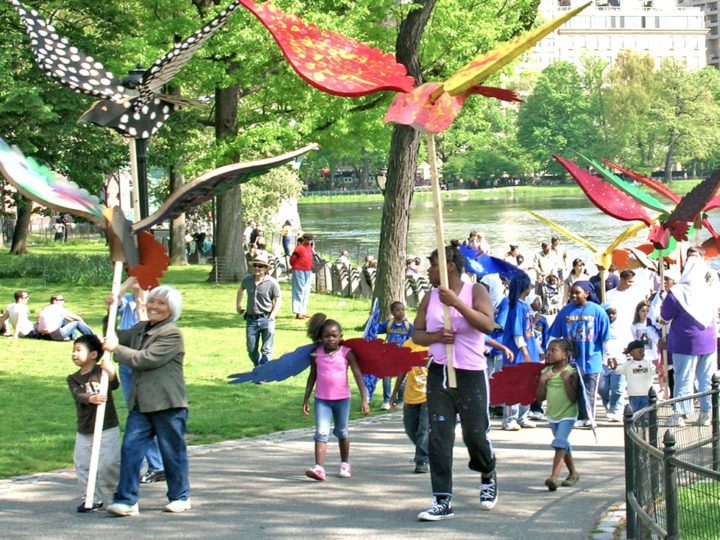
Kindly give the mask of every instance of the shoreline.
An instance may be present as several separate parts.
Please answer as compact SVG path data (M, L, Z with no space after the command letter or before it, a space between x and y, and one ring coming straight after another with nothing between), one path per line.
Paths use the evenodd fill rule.
M585 198L584 194L577 184L566 184L562 185L515 186L475 189L455 189L442 192L442 199L447 200L461 200L476 201L505 200L517 198L543 198L574 197ZM336 191L331 193L316 194L314 192L301 196L298 200L298 205L324 204L334 202L357 202L380 203L385 197L380 193L366 193L359 191ZM692 180L676 180L671 183L671 189L681 195L685 194L698 184L701 180L696 179ZM432 193L428 190L414 192L413 200L432 201ZM645 190L652 193L650 189Z

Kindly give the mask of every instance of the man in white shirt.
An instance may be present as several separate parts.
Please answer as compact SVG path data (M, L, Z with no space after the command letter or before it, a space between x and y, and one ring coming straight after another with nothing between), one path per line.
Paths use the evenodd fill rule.
M0 328L3 328L4 333L8 334L8 324L14 329L10 336L14 339L21 337L35 337L37 333L33 323L29 320L28 311L28 307L29 295L27 291L18 290L14 294L15 303L8 305L0 319Z
M627 269L621 272L619 286L616 288L606 292L606 302L617 310L616 331L615 339L620 343L628 343L633 340L632 327L636 308L639 302L646 299L645 288L634 285L635 277L635 271Z
M53 295L50 299L50 304L46 306L41 310L38 323L38 332L50 339L59 341L73 339L80 334L86 335L94 333L80 316L68 310L64 306L65 298L61 295Z

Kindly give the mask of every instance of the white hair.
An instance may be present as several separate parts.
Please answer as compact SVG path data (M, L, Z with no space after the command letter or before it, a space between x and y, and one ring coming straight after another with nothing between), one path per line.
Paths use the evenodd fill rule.
M161 286L151 289L147 297L147 301L156 296L164 300L167 304L170 311L170 318L173 323L180 318L182 311L182 297L180 292L172 286L162 285Z

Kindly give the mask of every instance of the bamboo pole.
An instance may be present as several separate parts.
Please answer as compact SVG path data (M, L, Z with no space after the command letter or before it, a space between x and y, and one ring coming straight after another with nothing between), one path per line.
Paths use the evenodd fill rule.
M97 407L95 421L87 485L84 504L86 509L92 509L98 469L106 405L106 402L101 402ZM119 293L121 284L123 267L123 261L115 261L112 285L112 292L113 298L117 298ZM115 322L118 304L115 301L110 307L108 313L108 321L106 333L106 337L115 334ZM107 373L103 370L100 384L99 395L104 396L108 395L109 378Z
M137 141L133 138L128 139L131 169L132 181L132 194L133 216L133 221L137 221L141 220L140 209L139 180L136 142Z
M448 288L449 284L443 227L442 205L439 178L437 166L435 142L433 133L427 133L426 141L430 168L433 199L434 214L436 233L436 241L438 256L438 262L440 282L441 287ZM454 370L453 345L449 343L446 346L448 385L451 389L457 387L455 368ZM445 330L452 330L449 306L443 304L444 326Z

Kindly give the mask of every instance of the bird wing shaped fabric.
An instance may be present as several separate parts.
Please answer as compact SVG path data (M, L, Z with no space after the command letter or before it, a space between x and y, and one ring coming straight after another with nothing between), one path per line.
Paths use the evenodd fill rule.
M187 184L167 198L162 206L153 214L135 223L132 229L136 231L144 230L159 222L174 218L183 213L209 200L214 196L234 186L248 181L253 177L261 175L274 168L293 161L310 151L317 149L318 145L313 143L297 150L273 157L249 162L241 162L227 165L206 173L197 179Z
M627 221L639 220L651 227L653 220L639 203L618 189L576 165L572 160L565 159L557 155L552 156L568 171L594 205L605 213L620 220Z
M634 172L617 164L611 162L607 160L603 160L607 165L628 176L634 180L652 189L665 197L672 202L676 204L680 202L681 196L677 194L663 184L657 181Z
M408 75L405 67L392 55L343 35L319 29L316 25L306 23L296 16L284 13L270 2L258 4L250 0L237 0L258 18L271 34L280 47L286 59L302 79L315 88L330 94L345 97L358 97L381 91L411 92L414 86L414 79Z
M308 344L297 348L293 351L284 354L277 359L255 367L251 372L233 374L228 376L229 380L229 384L236 384L248 382L260 383L269 382L278 382L299 374L310 366L311 358L311 353L317 348L317 344Z
M720 185L720 171L716 171L709 177L704 180L684 196L667 219L665 223L678 222L693 222L698 215L710 205Z
M42 206L61 212L82 216L105 228L106 222L103 212L105 208L97 197L91 195L85 190L70 182L46 167L39 165L34 159L25 157L18 148L10 146L0 137L0 171L7 181L11 184L26 198L33 201Z
M462 245L458 247L465 258L465 269L470 272L480 277L490 274L498 274L509 279L516 275L526 273L521 269L503 260L486 254L481 254L475 249Z
M158 60L144 73L139 87L143 103L148 103L153 96L158 93L165 84L174 78L177 73L182 69L203 44L215 34L225 23L233 12L239 7L239 3L235 0L232 4L223 10L212 20L176 46Z
M504 367L501 371L493 373L489 381L490 393L490 403L512 405L516 404L527 405L537 401L536 394L542 369L547 366L540 363L526 362Z
M590 5L590 2L572 10L553 20L547 22L535 29L513 40L501 44L492 50L476 57L447 80L443 85L443 90L452 95L458 95L468 92L473 87L485 81L488 77L501 69L520 55L532 47L542 39Z
M594 253L598 252L597 248L581 236L572 232L553 221L537 213L528 209L525 209L526 212L558 232L562 234L571 240L587 248Z
M406 347L399 347L395 344L386 343L379 339L369 340L362 338L353 338L344 341L343 345L349 347L355 354L360 370L364 374L370 374L380 378L397 376L407 373L413 366L423 366L427 363L428 351L414 351Z
M668 211L664 204L654 197L636 186L620 178L607 169L596 162L584 156L582 156L590 165L594 167L611 183L616 187L634 199L641 204L658 212L667 213Z
M106 70L102 63L73 46L66 37L59 35L54 26L48 23L33 9L29 9L17 0L10 0L26 26L34 56L39 67L50 77L77 92L111 100L118 102L124 99L127 94L127 90L113 75L110 71Z

